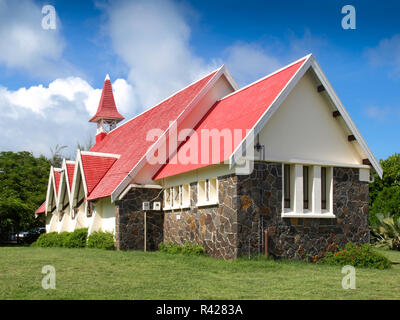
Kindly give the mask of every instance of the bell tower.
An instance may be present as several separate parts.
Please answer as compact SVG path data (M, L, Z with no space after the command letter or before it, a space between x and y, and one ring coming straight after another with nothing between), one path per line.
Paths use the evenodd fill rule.
M100 142L106 137L109 132L115 128L117 124L125 118L118 112L113 95L111 83L108 73L105 78L100 101L96 114L88 121L97 123L96 143Z

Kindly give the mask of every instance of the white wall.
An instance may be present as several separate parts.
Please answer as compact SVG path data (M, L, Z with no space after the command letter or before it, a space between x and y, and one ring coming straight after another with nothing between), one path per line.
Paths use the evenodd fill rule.
M318 93L316 84L313 81L309 70L298 83L268 122L264 128L260 131L260 143L265 146L266 159L288 161L293 159L310 160L321 162L327 161L348 164L362 164L362 160L355 148L352 142L348 142L348 135L337 119L332 116L332 111L326 99L322 93Z
M111 196L106 198L100 199L96 202L95 209L92 216L89 221L89 234L96 231L108 231L114 233L115 227L115 205L111 201Z
M230 170L228 164L221 164L217 165L214 165L202 168L175 176L165 178L158 182L162 183L163 187L176 186L189 183L207 179L212 178L223 176L234 173L234 169Z
M102 199L102 231L108 231L114 233L115 231L115 219L116 207L112 202L111 204L111 199L109 196L108 198Z

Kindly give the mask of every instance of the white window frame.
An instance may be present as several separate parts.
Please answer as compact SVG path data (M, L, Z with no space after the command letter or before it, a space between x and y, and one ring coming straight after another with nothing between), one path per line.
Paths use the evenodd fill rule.
M185 184L181 185L182 192L181 199L181 208L186 208L190 207L190 191L191 189L190 184ZM185 190L186 188L186 192Z
M305 164L304 165L309 167L308 172L308 190L309 192L308 197L309 209L303 209L303 164L288 164L291 165L290 192L291 208L284 208L284 192L285 186L284 167L285 163L282 163L282 211L281 216L284 218L337 218L333 213L333 167ZM327 174L327 210L321 210L321 167L325 167Z
M190 206L190 184L185 184L173 186L172 186L165 188L164 193L164 210L172 210L185 208L189 208ZM171 200L167 201L167 197L169 195L170 199Z
M172 193L173 197L172 198L172 203L171 205L172 209L179 209L181 206L181 189L180 185L170 188L172 189Z
M173 188L169 187L164 190L164 210L168 210L172 208L172 189ZM169 201L168 199L169 197Z
M200 207L201 206L205 206L218 204L219 203L218 198L219 191L218 186L218 178L214 177L216 178L210 178L199 180L197 184L197 202L196 206ZM211 183L215 183L215 192L214 196L212 196L211 191ZM204 187L201 188L202 189L204 194L202 195L200 191L200 186L204 183ZM208 194L208 198L207 200L207 196Z

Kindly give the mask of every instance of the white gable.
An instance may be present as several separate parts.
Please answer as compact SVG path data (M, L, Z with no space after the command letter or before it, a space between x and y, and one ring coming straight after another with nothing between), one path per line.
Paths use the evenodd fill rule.
M264 127L260 132L260 144L265 145L265 154L267 159L274 159L282 161L294 161L299 160L306 161L325 162L343 164L358 165L362 164L362 157L356 148L355 142L348 142L348 132L338 118L334 118L332 114L333 110L323 93L318 92L316 83L310 69L299 81L286 98Z

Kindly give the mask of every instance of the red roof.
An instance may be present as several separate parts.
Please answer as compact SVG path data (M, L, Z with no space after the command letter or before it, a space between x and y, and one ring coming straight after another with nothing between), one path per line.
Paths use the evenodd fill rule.
M263 79L216 102L215 104L199 123L195 129L198 139L192 135L179 149L175 156L171 158L170 162L163 166L153 178L155 180L179 174L185 172L197 169L213 164L219 163L228 159L236 148L245 137L247 129L252 129L257 122L266 111L303 64L306 59L302 60L283 69ZM232 139L231 149L224 153L224 141L221 139L221 146L218 150L218 156L216 161L211 158L212 152L212 144L210 139L208 150L201 150L201 133L203 129L216 129L220 131L224 129L228 129L234 138L234 130L240 129L242 133L242 139ZM189 163L185 164L180 163L179 159L185 158L185 155L189 155L190 145L198 151L198 160L196 164ZM208 151L208 161L202 161L201 155Z
M58 195L59 188L61 175L61 172L54 170L55 185L56 189L56 195Z
M71 191L72 187L73 179L75 164L73 163L67 163L66 166L68 179L70 191Z
M85 179L86 184L88 193L89 196L93 190L111 167L117 161L117 157L104 156L88 154L82 154L81 157Z
M46 206L46 202L44 201L41 205L35 212L35 214L40 214L45 213Z
M107 77L104 83L101 97L98 108L96 114L88 122L96 122L100 119L110 119L122 121L124 118L118 111L115 102L112 90L111 82Z
M216 72L214 72L175 94L154 107L150 109L113 130L101 141L95 144L90 151L117 154L121 156L105 175L101 181L95 188L88 198L90 200L109 196L123 180L145 154L148 149L154 142L145 140L148 130L158 128L164 131L169 127L169 122L176 120L183 111L200 92L212 78Z

